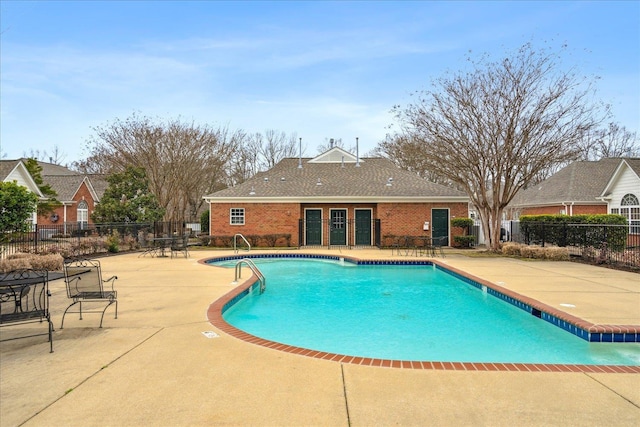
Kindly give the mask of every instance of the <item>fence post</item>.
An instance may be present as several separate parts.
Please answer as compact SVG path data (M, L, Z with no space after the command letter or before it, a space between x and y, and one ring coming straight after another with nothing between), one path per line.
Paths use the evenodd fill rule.
M33 242L34 242L33 253L37 253L38 244L39 234L39 226L36 222L35 226L35 230Z

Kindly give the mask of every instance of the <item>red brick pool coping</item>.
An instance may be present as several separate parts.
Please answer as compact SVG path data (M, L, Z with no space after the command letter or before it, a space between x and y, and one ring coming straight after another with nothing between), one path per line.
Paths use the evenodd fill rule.
M596 365L548 364L484 362L413 361L385 359L351 356L325 352L298 347L260 338L247 333L231 325L224 320L222 315L225 305L255 283L259 279L253 275L211 304L207 311L207 316L210 323L224 333L249 343L284 352L331 361L366 366L409 369L472 371L554 372L577 373L629 373L640 374L640 366ZM640 333L640 325L597 325L566 313L528 297L522 295L447 265L442 265L436 260L429 260L433 263L495 290L588 331L596 333ZM342 257L358 261L356 257Z

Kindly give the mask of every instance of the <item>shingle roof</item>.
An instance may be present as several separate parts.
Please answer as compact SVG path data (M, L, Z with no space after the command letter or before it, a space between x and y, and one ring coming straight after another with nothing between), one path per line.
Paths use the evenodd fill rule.
M0 160L0 179L3 180L11 173L16 166L20 160Z
M50 185L53 190L56 191L57 195L56 199L62 202L71 201L82 183L85 177L84 175L43 175L43 180Z
M639 178L640 176L640 158L627 158L625 160L630 167L636 174Z
M71 170L64 166L59 165L51 163L44 162L38 160L37 163L42 168L41 173L40 171L41 176L50 175L78 175L79 173ZM23 158L19 160L21 160L26 163L26 161L29 159Z
M622 158L606 158L598 161L580 161L572 163L547 179L536 185L519 193L509 205L515 207L538 206L559 204L563 202L604 203L597 199L601 194L615 170L621 162Z
M105 192L108 186L108 182L106 178L107 176L103 174L89 174L88 177L94 189L99 200L101 199Z
M38 165L42 168L41 175L44 182L50 185L53 190L57 193L57 200L64 202L71 201L85 178L88 178L91 186L97 197L97 202L101 199L108 185L105 175L99 174L94 174L86 175L71 170L66 167L50 163L38 161ZM18 159L16 160L0 160L0 179L5 179L20 161L25 161L28 159Z
M466 194L458 190L430 182L412 173L400 169L387 159L381 158L363 158L357 167L355 162L309 162L314 159L306 158L302 159L302 168L298 168L299 158L285 158L268 171L256 174L254 177L239 185L205 196L206 200L217 201L224 199L240 200L263 199L319 201L324 200L362 200L378 201L386 199L400 200L411 199L423 201L427 199L446 199L467 200Z

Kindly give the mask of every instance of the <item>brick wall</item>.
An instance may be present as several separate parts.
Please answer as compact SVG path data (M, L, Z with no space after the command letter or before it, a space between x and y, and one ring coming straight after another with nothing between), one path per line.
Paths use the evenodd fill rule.
M73 197L74 204L66 206L66 223L73 223L77 222L77 205L81 200L85 200L88 204L89 220L89 224L94 223L91 219L91 214L94 210L95 206L95 202L85 182L83 182ZM51 221L52 214L38 217L38 225L59 225L64 223L65 217L65 206L60 206L54 211L58 216L58 220L55 222Z
M430 235L430 231L426 233L423 230L423 225L426 220L431 224L433 223L431 216L432 209L449 209L449 219L456 217L468 217L468 203L398 203L394 204L388 203L380 203L378 206L378 212L381 223L382 235L394 235L398 236L405 235L421 235L425 234ZM463 234L463 230L459 228L452 228L449 224L451 237Z
M372 219L381 219L382 235L424 235L423 224L426 220L431 223L431 209L437 208L448 209L450 217L468 217L468 203L373 203L359 204L355 203L341 204L334 204L312 203L308 204L292 203L215 203L211 206L210 217L210 235L232 235L239 233L244 235L291 234L291 246L298 246L298 228L299 220L304 218L304 209L321 209L323 221L330 219L330 209L347 209L347 220L355 219L355 209L372 209ZM245 225L230 225L230 212L231 208L245 208ZM456 228L450 228L451 236L461 234L463 230ZM323 242L328 243L327 231L324 230Z
M216 203L211 205L210 218L210 235L234 235L238 233L245 235L286 234L291 234L291 245L298 246L298 221L300 213L300 204L294 203ZM230 225L230 212L231 208L245 208L245 225Z

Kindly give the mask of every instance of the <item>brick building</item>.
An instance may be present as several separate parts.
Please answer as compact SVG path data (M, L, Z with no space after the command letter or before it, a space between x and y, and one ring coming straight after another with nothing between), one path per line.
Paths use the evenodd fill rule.
M91 175L81 174L60 165L38 161L38 165L42 168L41 175L43 182L49 185L57 194L56 199L62 204L52 213L38 218L38 224L43 226L50 225L62 225L71 224L83 228L92 223L90 216L103 194L107 186L106 179L101 175Z
M425 180L413 173L399 169L386 158L359 158L337 146L313 158L285 158L268 171L259 174L239 185L203 197L210 207L210 235L215 236L240 234L247 236L285 235L290 237L283 244L294 246L378 246L386 244L384 239L394 236L413 236L444 237L448 245L453 234L449 223L452 217L468 217L469 198L460 191Z

